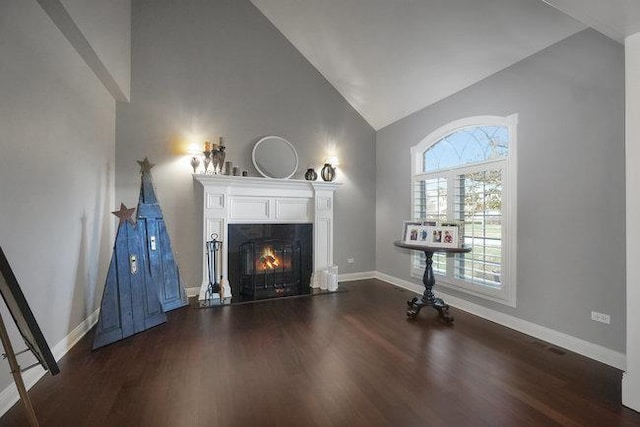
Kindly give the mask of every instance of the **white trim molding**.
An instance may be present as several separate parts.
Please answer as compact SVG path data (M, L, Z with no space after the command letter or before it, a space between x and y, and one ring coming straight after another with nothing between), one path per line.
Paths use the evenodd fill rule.
M637 213L640 208L640 194L637 189L640 182L640 115L640 32L627 38L625 44L626 106L625 168L626 192L626 341L627 369L622 380L622 404L640 412L640 332L637 327L640 322L640 312L638 308L640 301L640 265L637 260L640 255L640 225L637 220Z
M338 275L338 282L346 282L362 280L371 279L376 277L376 271L369 271L367 272L344 273Z
M534 323L500 312L490 309L443 292L437 291L438 296L442 298L451 306L482 318L536 338L622 370L626 370L626 355L610 349ZM376 271L375 278L399 287L420 294L424 292L424 286Z
M55 360L58 361L96 324L99 317L99 309L97 309L51 349ZM15 385L13 382L0 392L0 417L4 414L19 401L19 395ZM47 372L39 365L23 373L23 380L27 389L28 390L36 384Z
M203 206L202 211L203 225L202 248L215 232L222 243L221 251L222 257L221 274L228 279L228 225L233 224L267 224L308 223L313 224L313 272L318 272L333 264L333 250L334 216L333 202L334 192L343 184L332 182L228 176L222 175L193 175L193 179L201 185L203 190ZM198 295L200 301L204 302L208 286L208 278L206 254L203 250L202 263L202 280ZM232 299L232 285L226 282L223 293L225 302Z
M446 212L447 220L458 220L456 202L458 196L455 190L463 176L477 172L500 171L503 180L501 194L502 205L500 212L502 217L501 234L501 243L500 282L494 287L485 285L475 280L457 277L454 273L456 258L446 257L446 277L442 277L439 283L455 290L516 308L517 278L517 150L518 145L517 138L518 113L507 116L492 116L488 115L468 117L450 122L433 131L410 149L412 172L410 190L411 209L413 215L436 214L440 216L441 212L429 212L428 204L417 207L416 194L420 194L420 204L424 203L423 185L428 181L441 180L446 184ZM508 154L480 161L455 165L441 169L425 171L425 152L451 134L462 130L485 126L498 126L508 130ZM424 270L418 267L419 254L415 253L409 259L409 269L411 276L417 278L422 277Z

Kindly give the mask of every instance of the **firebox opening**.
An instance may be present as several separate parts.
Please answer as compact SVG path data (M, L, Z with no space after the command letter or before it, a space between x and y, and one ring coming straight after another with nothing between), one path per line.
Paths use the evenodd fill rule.
M311 290L309 286L313 263L312 256L312 224L230 224L229 229L229 281L232 288L233 302L241 302L279 297L309 294Z
M257 260L257 264L256 268L260 271L265 271L276 270L281 266L282 262L279 256L274 250L272 246L266 245L264 248L263 252Z

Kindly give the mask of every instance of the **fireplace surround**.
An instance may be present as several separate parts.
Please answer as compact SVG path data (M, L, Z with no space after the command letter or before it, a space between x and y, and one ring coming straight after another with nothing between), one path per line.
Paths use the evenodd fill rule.
M204 303L208 282L204 246L213 233L217 233L222 242L221 255L221 275L228 279L225 283L224 300L216 303L228 303L235 297L234 292L239 289L239 283L232 283L229 274L229 226L236 224L309 224L311 229L311 239L312 263L310 267L312 273L320 272L333 264L333 216L334 192L340 187L341 183L298 180L194 174L193 178L198 184L202 202L202 279L199 295L200 302ZM319 274L313 274L311 280L318 280Z

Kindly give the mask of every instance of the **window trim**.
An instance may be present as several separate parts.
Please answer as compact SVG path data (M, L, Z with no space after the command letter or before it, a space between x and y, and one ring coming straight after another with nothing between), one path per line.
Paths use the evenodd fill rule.
M504 236L509 236L502 239L503 253L502 277L504 286L499 290L485 288L460 279L451 279L436 272L436 283L443 287L452 289L516 308L517 254L517 135L518 114L513 114L505 117L484 115L465 118L448 123L432 132L411 148L411 174L410 195L412 216L415 208L413 195L415 182L426 175L434 173L447 175L459 169L465 169L493 163L501 164L504 175L503 210L502 214L503 218L502 232ZM432 172L423 172L424 151L445 137L456 131L475 126L506 126L509 133L509 152L506 158L485 161ZM411 277L421 278L424 272L416 270L413 266L413 255L409 261Z

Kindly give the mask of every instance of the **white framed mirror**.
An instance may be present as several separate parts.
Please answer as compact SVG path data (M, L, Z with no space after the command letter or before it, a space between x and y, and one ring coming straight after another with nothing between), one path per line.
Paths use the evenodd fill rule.
M298 156L296 151L292 144L284 138L276 136L267 136L260 139L255 145L252 152L252 157L253 163L257 171L263 176L267 178L280 179L287 179L293 176L298 167Z

